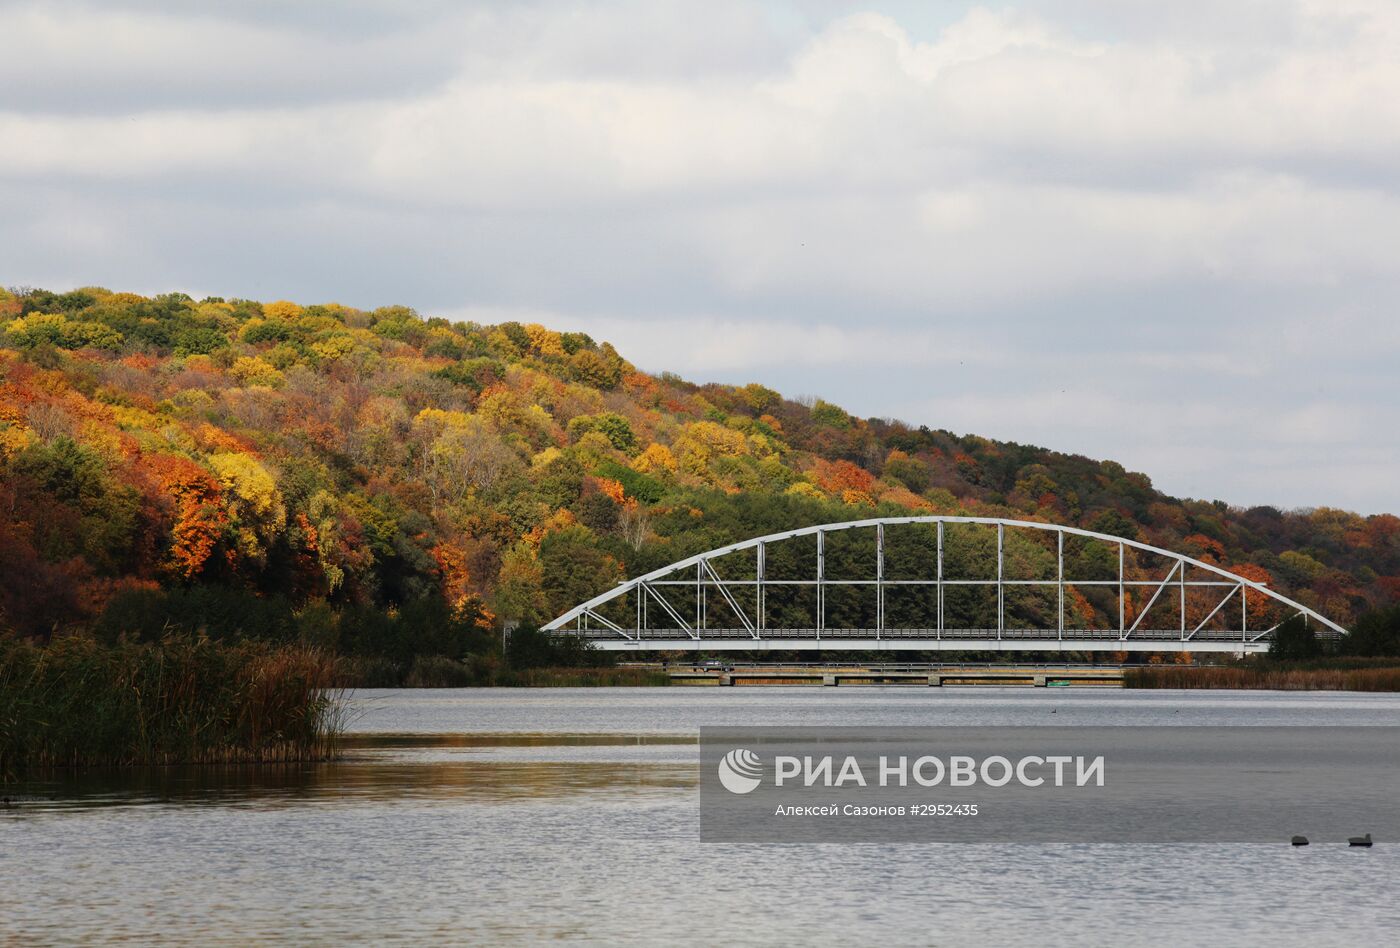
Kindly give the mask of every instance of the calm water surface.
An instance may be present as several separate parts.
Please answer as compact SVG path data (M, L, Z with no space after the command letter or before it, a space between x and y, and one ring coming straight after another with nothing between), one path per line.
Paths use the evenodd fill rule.
M971 725L1400 724L1400 695L883 688L820 689L747 687L731 689L364 690L351 693L352 733L346 758L333 764L269 769L157 770L39 781L6 791L16 798L0 817L0 943L148 943L530 942L784 944L1186 944L1351 945L1399 940L1400 847L1197 845L892 845L758 846L700 844L697 837L695 735L699 725Z

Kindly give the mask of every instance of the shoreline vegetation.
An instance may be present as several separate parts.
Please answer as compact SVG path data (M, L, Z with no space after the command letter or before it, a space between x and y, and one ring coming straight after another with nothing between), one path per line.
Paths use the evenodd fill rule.
M0 639L0 777L35 768L181 764L268 763L329 759L335 755L345 722L337 658L313 646L255 643L222 644L203 639L172 636L158 642L106 645L86 636L62 636L43 646L12 638Z
M345 687L368 688L545 687L652 686L670 685L669 676L663 671L651 668L621 667L611 664L580 665L547 663L536 665L509 664L494 660L481 660L476 657L461 661L441 656L418 656L407 668L375 658L345 659L340 681Z

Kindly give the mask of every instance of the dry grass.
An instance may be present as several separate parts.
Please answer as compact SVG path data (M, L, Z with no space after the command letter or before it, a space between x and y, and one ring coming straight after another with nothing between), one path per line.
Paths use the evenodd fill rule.
M494 656L474 655L463 662L439 656L431 657L420 656L407 668L388 660L374 657L353 657L343 661L340 683L347 687L408 687L412 688L658 686L671 684L669 675L659 670L608 666L556 666L513 668L504 665Z
M1400 692L1400 667L1345 669L1296 669L1262 666L1257 668L1234 666L1145 666L1126 670L1123 687L1145 689L1230 689L1253 690L1320 690L1382 692Z
M500 672L494 684L501 686L552 687L634 686L658 686L671 684L668 673L651 669L604 667L564 667L560 668L533 668Z

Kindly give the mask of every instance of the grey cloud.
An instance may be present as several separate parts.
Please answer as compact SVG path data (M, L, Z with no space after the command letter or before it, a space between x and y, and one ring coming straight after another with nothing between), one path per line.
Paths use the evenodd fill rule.
M423 93L456 75L458 50L447 34L424 23L358 35L332 35L225 17L214 10L202 15L108 7L34 4L0 9L0 33L18 38L0 59L0 111L96 116L157 110L224 110L243 107L282 107Z
M365 100L379 103L429 94L455 78L491 83L508 77L622 79L756 76L782 62L784 49L773 28L753 7L719 0L706 7L706 27L698 31L678 3L634 2L604 6L583 3L361 4L287 4L31 3L0 6L0 34L18 38L0 59L0 111L100 115L124 112L298 107Z

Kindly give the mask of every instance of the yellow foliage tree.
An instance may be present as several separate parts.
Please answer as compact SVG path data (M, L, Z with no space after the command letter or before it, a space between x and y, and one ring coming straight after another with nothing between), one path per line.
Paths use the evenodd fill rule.
M741 456L747 453L747 442L742 433L710 421L701 421L693 423L687 427L684 438L691 443L702 445L716 456Z
M237 358L229 372L244 386L263 386L271 388L280 387L284 380L284 374L258 356Z
M0 418L0 459L16 454L39 440L32 430L25 426L8 422Z
M739 457L748 453L748 445L743 433L730 429L711 421L701 421L690 424L680 438L676 439L673 446L681 468L696 476L708 478L710 465L716 457Z
M645 474L661 474L665 475L674 474L678 469L678 463L670 449L663 445L653 442L631 462L632 469Z
M310 348L313 354L323 362L334 362L353 352L355 345L354 339L350 335L338 334L312 344Z
M476 406L479 413L499 429L504 430L511 430L519 426L523 419L524 413L519 397L509 390L499 388L483 393Z
M253 457L240 453L221 453L210 456L208 462L223 488L228 510L232 518L240 554L251 560L262 561L266 547L285 528L286 514L281 495L271 474Z
M468 414L463 412L433 408L424 408L415 416L412 424L414 429L435 436L446 430L454 428L464 429L476 427L481 421Z
M530 466L532 473L540 473L564 455L558 447L551 446L533 455L530 460Z
M284 300L280 300L265 304L262 308L265 317L287 320L293 320L299 318L304 312L303 308L295 303Z
M563 347L560 334L539 324L526 324L523 328L528 336L532 347L543 355L564 357L567 353Z

